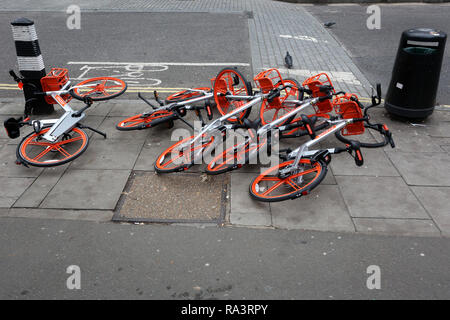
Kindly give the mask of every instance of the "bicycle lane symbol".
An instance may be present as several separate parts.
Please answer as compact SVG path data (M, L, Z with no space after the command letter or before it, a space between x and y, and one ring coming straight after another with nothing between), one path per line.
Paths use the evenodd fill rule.
M158 72L163 72L169 69L168 65L156 64L144 64L138 63L105 65L92 63L93 64L81 64L78 70L81 73L75 77L70 77L74 80L79 81L98 76L109 76L119 78L127 82L130 87L137 86L146 86L151 87L160 85L162 81L160 79L152 77L151 73ZM72 64L75 68L76 63L69 63L67 64Z

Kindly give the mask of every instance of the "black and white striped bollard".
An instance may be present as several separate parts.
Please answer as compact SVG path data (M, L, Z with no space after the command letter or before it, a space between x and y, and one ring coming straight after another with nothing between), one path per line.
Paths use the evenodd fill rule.
M36 90L42 92L42 87L40 81L40 79L46 75L45 68L39 45L38 39L35 27L34 22L26 18L19 18L12 22L11 22L13 37L15 44L17 54L17 58L20 74L22 74L24 87L23 87L25 99L27 101L32 98L36 98L31 103L31 112L34 114L51 114L54 110L53 105L46 102L43 96L36 96L32 93Z

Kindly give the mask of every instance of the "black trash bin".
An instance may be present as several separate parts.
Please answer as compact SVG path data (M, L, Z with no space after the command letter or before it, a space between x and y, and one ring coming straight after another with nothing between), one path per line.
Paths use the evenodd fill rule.
M441 31L425 28L419 28L417 29L410 29L403 32L397 54L389 87L385 99L385 107L388 112L406 118L424 118L432 114L436 103L436 98L441 68L447 35Z

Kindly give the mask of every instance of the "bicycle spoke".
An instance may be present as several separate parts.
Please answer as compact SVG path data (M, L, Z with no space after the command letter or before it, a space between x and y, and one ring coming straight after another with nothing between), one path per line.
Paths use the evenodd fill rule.
M281 180L277 177L272 177L266 176L260 179L262 180L259 181L277 181Z
M283 184L284 184L285 181L284 180L280 180L279 182L275 184L263 193L262 195L265 196L279 187Z
M297 190L301 188L293 181L291 181L293 180L289 178L286 180L287 184L288 184L295 190Z
M36 161L42 158L42 157L53 149L52 147L48 147L44 150L34 158L32 159L35 160L36 160Z
M52 143L45 142L32 141L27 144L32 145L47 147L52 145L50 144Z
M77 137L75 137L70 139L64 140L60 142L58 142L58 145L61 145L70 143L76 141L84 139L80 136Z
M277 119L277 115L278 115L280 109L276 109L276 110L273 117L272 121L273 121Z
M68 158L72 155L68 152L62 147L58 145L58 146L55 147L56 151L57 150L67 158Z

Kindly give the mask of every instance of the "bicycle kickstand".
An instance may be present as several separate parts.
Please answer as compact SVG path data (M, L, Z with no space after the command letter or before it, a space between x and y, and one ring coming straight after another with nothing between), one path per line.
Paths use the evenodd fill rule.
M106 140L107 136L106 133L100 131L91 127L83 125L78 126L82 129L85 128L83 129L88 129L98 134L103 136Z

